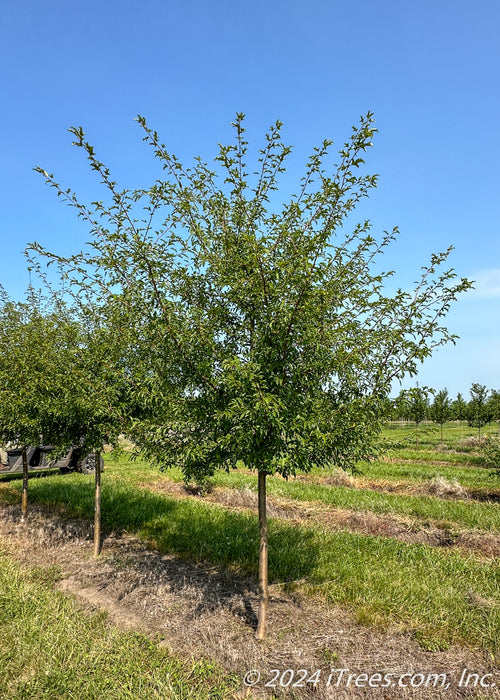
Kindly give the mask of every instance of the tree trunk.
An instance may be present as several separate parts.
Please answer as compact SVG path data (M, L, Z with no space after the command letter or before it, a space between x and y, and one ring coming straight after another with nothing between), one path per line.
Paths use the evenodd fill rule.
M95 456L95 509L94 532L94 556L96 557L100 554L101 538L101 476L100 457L100 453L96 451Z
M258 503L259 525L260 544L259 553L259 595L258 624L256 634L256 638L260 640L264 639L266 635L266 623L268 603L268 541L267 520L266 497L266 479L267 473L264 471L258 471Z
M22 452L23 474L22 499L22 516L21 520L23 521L27 515L28 507L28 463L27 456L26 447L22 447Z
M441 449L443 446L443 430L444 424L441 424Z

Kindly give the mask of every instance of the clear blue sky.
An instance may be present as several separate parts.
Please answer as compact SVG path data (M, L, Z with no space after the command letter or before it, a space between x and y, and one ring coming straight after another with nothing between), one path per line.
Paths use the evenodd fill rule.
M370 171L380 173L380 185L359 214L372 220L375 232L398 225L402 236L386 259L387 268L396 269L402 285L415 278L431 253L455 245L451 263L460 275L477 280L477 290L461 298L449 316L447 325L461 337L456 346L441 350L421 368L418 383L466 393L474 380L500 390L500 83L499 0L419 0L359 0L354 4L333 0L259 0L252 2L211 0L103 0L80 3L5 0L0 19L0 49L2 73L0 224L0 280L12 297L20 299L28 281L22 250L33 239L63 254L79 249L87 237L85 228L31 169L40 164L85 198L99 198L99 189L88 175L81 153L72 147L67 127L80 124L123 187L151 183L151 160L133 118L142 113L183 161L199 154L209 161L215 155L216 143L230 138L229 124L237 111L245 111L251 145L260 147L266 127L279 117L284 123L284 138L295 147L289 177L298 179L306 156L323 138L332 137L339 147L361 114L373 110L379 132L367 161Z

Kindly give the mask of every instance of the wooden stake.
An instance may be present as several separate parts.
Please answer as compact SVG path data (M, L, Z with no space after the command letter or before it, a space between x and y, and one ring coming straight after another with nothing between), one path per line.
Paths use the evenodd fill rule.
M21 519L23 522L27 514L28 508L28 464L26 447L22 447L23 478L22 497L22 517Z
M258 471L258 505L260 544L259 553L259 595L258 624L256 634L256 638L260 640L264 639L266 635L266 626L268 602L268 540L267 519L266 496L266 479L267 473L264 471Z
M96 557L100 554L101 540L101 475L100 456L100 452L96 452L94 456L95 458L95 509L94 532L94 556Z

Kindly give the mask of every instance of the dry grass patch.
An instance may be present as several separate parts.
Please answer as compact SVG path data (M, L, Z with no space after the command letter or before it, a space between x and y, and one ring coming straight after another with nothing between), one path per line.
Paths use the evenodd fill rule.
M489 436L470 436L460 440L458 444L459 448L464 448L470 450L480 450L491 442Z
M462 500L468 498L468 490L456 481L457 480L450 481L443 477L439 476L434 478L428 483L418 487L417 492L419 494L436 496L440 498L449 498L460 499Z
M326 485L337 486L353 487L353 488L357 486L357 481L355 477L345 471L341 469L338 469L333 471L330 475L322 479L321 482Z
M337 482L335 478L311 476L303 480L312 483L328 486L343 486L349 488L367 490L391 494L407 496L416 496L427 495L447 500L475 500L483 502L500 502L500 489L494 487L484 488L475 488L463 486L455 479L450 480L443 476L436 476L426 482L400 481L382 478L374 479L363 477L356 477L346 474L344 482ZM445 462L440 466L446 466Z

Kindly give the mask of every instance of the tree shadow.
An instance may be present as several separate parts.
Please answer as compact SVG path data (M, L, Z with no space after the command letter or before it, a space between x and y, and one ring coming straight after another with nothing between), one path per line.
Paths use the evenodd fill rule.
M114 480L106 483L104 475L102 487L102 522L105 552L106 537L113 533L128 533L136 535L153 546L156 551L140 557L138 565L142 573L166 583L172 591L181 592L194 587L193 617L204 611L215 611L223 608L240 617L253 628L257 625L256 604L258 595L257 576L258 570L259 538L257 514L234 511L204 501L200 498L179 499L135 488ZM269 584L282 583L306 578L315 570L319 556L319 539L313 531L269 518ZM57 480L37 479L30 487L30 501L40 503L60 513L63 505L66 516L93 519L93 483L81 475L67 475ZM161 555L175 555L175 561Z

